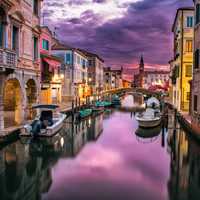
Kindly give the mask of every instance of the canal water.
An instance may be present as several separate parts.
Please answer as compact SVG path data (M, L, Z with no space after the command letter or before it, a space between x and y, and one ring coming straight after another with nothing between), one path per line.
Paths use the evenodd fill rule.
M60 133L50 140L38 140L22 139L0 150L0 200L40 200L113 200L199 200L200 194L200 146L181 129L178 123L174 123L174 114L169 112L169 117L163 129L159 128L146 130L138 129L138 124L132 113L124 113L116 110L108 110L103 114L72 125L70 117L65 123L64 128Z

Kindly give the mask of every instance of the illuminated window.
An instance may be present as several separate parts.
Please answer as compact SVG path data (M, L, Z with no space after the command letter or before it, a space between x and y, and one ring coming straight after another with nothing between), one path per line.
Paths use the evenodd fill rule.
M186 40L186 52L192 52L193 50L193 41L191 40Z
M191 100L190 99L190 92L187 92L187 101Z
M185 68L185 76L188 77L192 77L192 65L187 65Z

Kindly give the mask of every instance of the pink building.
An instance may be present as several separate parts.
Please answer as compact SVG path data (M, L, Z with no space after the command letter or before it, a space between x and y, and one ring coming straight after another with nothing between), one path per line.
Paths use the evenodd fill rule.
M40 46L41 66L41 103L45 103L49 104L54 103L58 104L61 103L62 80L61 69L61 59L57 57L52 55L51 48L53 44L54 40L52 33L49 29L48 27L41 27Z
M33 117L32 104L38 103L39 99L40 77L39 41L40 33L40 20L41 0L1 0L0 3L0 134L4 128L21 124L25 120Z

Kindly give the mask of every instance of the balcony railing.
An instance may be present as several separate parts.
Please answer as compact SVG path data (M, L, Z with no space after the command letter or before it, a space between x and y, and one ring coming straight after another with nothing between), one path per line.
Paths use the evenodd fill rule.
M17 64L17 58L16 53L9 50L0 49L0 67L10 68L12 69L16 68Z

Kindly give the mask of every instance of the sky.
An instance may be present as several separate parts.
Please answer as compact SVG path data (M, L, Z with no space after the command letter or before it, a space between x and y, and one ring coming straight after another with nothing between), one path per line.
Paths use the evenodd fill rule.
M172 36L171 29L177 8L185 6L192 6L192 0L58 0L44 0L43 5L43 23L49 26L53 31L56 26L56 34L58 39L65 43L74 47L86 49L87 50L98 54L104 59L107 66L118 68L122 66L126 68L134 68L138 66L139 60L141 53L144 57L145 65L149 67L159 68L168 67L168 62L172 57Z

